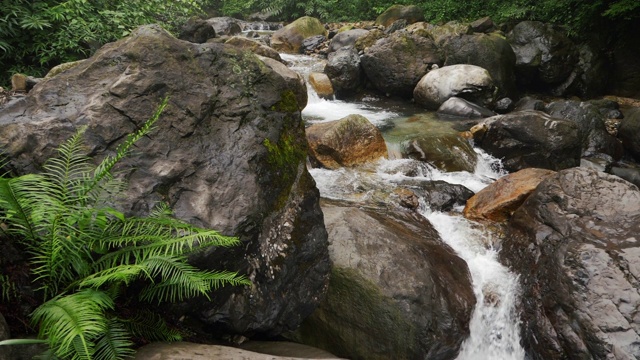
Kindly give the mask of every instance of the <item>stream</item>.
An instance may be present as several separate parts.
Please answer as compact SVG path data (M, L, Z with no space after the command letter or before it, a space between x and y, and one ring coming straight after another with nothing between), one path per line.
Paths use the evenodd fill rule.
M381 159L376 163L354 168L344 168L337 170L309 169L323 198L357 201L384 201L385 194L389 194L398 183L407 178L405 169L412 168L412 179L443 180L452 184L462 184L476 193L496 179L506 174L501 167L500 161L477 149L478 159L474 172L443 172L423 162L400 158L400 143L410 134L415 132L420 124L409 120L413 116L419 115L421 122L428 121L431 131L439 126L447 128L451 124L438 119L434 114L416 107L411 103L370 96L355 102L322 99L309 87L309 98L307 107L301 112L307 124L337 120L351 114L360 114L380 129L389 149L389 159ZM469 221L462 216L462 207L448 213L433 211L422 198L418 211L431 222L445 242L468 264L477 301L470 323L470 337L464 341L457 359L462 360L478 359L489 360L525 360L525 353L520 343L518 315L516 310L519 299L519 287L517 277L498 261L498 252L495 245L499 243L499 237L478 224ZM294 70L307 77L310 72L318 70L320 60L310 56L281 54Z

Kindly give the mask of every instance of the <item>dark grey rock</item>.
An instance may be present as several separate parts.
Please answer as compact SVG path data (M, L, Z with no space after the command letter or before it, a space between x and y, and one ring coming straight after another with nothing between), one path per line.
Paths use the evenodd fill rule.
M625 117L623 118L618 131L618 135L623 144L625 152L637 161L640 162L640 108L636 108L627 112Z
M121 210L130 215L145 215L158 202L167 201L178 218L199 226L216 229L226 235L237 235L243 245L230 249L209 249L191 256L192 263L206 269L223 269L239 271L252 279L251 287L225 287L212 294L212 300L198 298L172 308L171 312L178 317L185 315L185 321L202 324L207 331L274 335L296 327L317 306L327 286L330 267L327 246L327 236L319 203L319 194L305 166L307 147L295 87L251 53L216 43L194 44L176 39L158 26L141 26L128 37L102 47L92 58L36 86L22 102L9 105L0 113L0 145L10 159L10 165L20 173L37 171L58 145L71 136L79 126L88 125L84 136L88 153L96 159L112 154L117 144L153 114L163 96L170 96L169 104L153 133L136 144L136 150L121 163L120 174L129 180Z
M470 25L471 29L475 32L480 33L484 33L491 32L497 29L494 23L490 17L484 17L473 21Z
M184 24L179 34L178 39L184 40L195 43L205 43L209 39L216 37L216 32L214 28L210 23L205 20L196 17L192 17Z
M361 37L369 33L369 30L363 29L351 29L353 30L344 31L337 34L332 38L329 47L328 52L330 53L338 50L343 47L350 47L355 46L356 41Z
M451 97L440 106L437 111L439 115L446 115L467 118L484 118L496 115L494 112L486 108L458 97Z
M364 73L362 69L360 59L354 47L345 47L329 54L327 64L325 67L325 73L330 79L334 89L337 99L343 99L355 95L364 87L365 79Z
M640 268L638 262L640 254L640 192L637 187L617 177L591 169L575 168L561 171L545 179L514 214L510 222L500 255L520 276L523 292L522 316L523 344L532 360L587 359L636 359L640 357L640 320L636 314L640 304Z
M574 44L561 32L556 30L550 25L535 21L523 21L516 25L507 36L516 56L516 74L518 82L526 88L541 88L549 90L553 85L558 85L567 79L572 73L578 61L578 53Z
M578 126L582 144L582 156L596 156L601 153L611 156L615 161L622 157L623 150L620 141L608 133L605 126L605 119L594 105L584 102L569 100L562 100L549 103L546 107L546 112L554 117L569 120L575 122Z
M444 37L441 46L444 55L445 61L444 65L465 64L475 65L483 68L487 70L491 76L497 89L496 97L517 97L516 80L515 72L516 58L514 51L505 37L497 33L485 34L476 33L468 35L466 34L455 36Z
M539 99L534 98L526 96L517 101L514 107L514 111L531 110L542 111L546 111L546 106L545 102Z
M475 302L467 265L439 237L438 233L426 219L414 212L394 209L361 208L354 204L323 200L322 208L329 233L331 257L334 265L327 298L316 312L298 329L298 340L302 339L307 344L326 349L339 356L354 359L453 359L457 354L459 346L468 333L469 318Z
M508 97L497 100L495 104L494 111L495 111L500 114L504 114L510 112L514 110L515 105L514 101L510 98L509 99Z
M411 98L415 87L423 76L427 73L433 64L441 66L442 62L439 51L432 40L421 36L404 32L396 32L389 36L377 41L367 49L361 59L362 66L368 79L378 91L389 96Z
M304 52L313 52L321 46L327 39L327 37L323 35L316 35L304 39L302 42L301 51Z
M511 172L531 167L558 170L578 166L581 153L582 144L578 126L573 121L553 118L540 111L527 110L500 115L485 119L477 125L474 134L475 145L483 149L495 157L501 158L505 169Z
M231 36L241 33L242 31L241 21L237 19L229 17L215 17L206 20L207 23L212 26L218 36L226 35Z

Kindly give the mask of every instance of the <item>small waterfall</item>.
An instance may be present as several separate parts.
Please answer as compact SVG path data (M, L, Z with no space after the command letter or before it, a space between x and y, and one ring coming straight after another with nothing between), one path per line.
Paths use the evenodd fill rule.
M422 213L434 226L440 234L442 239L448 244L467 262L471 275L477 302L470 323L470 336L463 344L457 360L521 360L525 359L525 353L520 344L519 323L516 308L518 300L519 286L517 277L497 260L498 253L491 245L494 239L461 216L428 211L426 208Z
M458 360L525 360L525 353L520 344L518 315L516 309L519 299L519 279L498 261L498 253L494 246L497 239L479 225L466 220L460 212L446 213L432 211L423 203L420 211L434 226L443 240L468 264L477 301L470 323L470 337L463 342ZM500 161L477 148L478 163L474 172L442 172L425 163L409 159L382 159L376 163L354 168L345 168L336 170L309 169L323 197L364 202L369 201L384 201L384 197L396 188L396 184L407 178L403 169L410 168L414 180L443 180L452 184L462 184L476 193L506 172L502 170ZM311 123L336 120L351 114L361 114L380 128L399 119L405 119L416 109L394 107L392 111L380 106L379 99L363 99L357 102L332 101L321 99L309 88L309 101L302 114L306 122ZM310 72L321 70L315 68L320 60L309 56L280 54L293 68L307 78ZM393 150L398 144L389 143L389 148Z

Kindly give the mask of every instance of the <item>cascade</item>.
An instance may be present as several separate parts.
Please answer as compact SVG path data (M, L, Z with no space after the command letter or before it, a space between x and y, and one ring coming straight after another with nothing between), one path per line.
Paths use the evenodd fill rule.
M440 234L441 238L468 264L477 301L470 323L470 337L463 342L458 359L463 360L479 359L488 360L525 360L525 353L520 343L518 315L516 311L519 298L518 278L498 261L498 236L463 217L459 208L450 213L432 211L425 202L421 200L420 213L428 219ZM416 170L417 177L427 180L443 180L452 184L461 184L473 191L477 192L505 173L501 170L500 161L477 149L478 161L474 172L443 172L427 164L415 160L398 158L382 159L377 163L352 169L345 168L336 170L310 169L322 196L326 198L365 201L389 192L405 177L399 169L409 166ZM369 96L354 102L320 99L309 86L309 101L302 114L307 123L312 123L336 120L351 114L361 114L381 129L391 151L398 146L385 132L385 125L399 123L418 111L409 103L404 108L397 103ZM280 54L283 58L291 64L291 68L307 77L320 60L310 56Z

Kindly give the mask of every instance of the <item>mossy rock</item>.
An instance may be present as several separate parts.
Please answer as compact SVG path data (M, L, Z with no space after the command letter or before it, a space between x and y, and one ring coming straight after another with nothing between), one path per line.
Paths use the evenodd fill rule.
M321 21L316 18L306 16L298 19L274 33L271 40L271 45L275 50L288 53L299 53L304 39L314 36L319 35L327 36L328 33Z
M54 67L46 74L45 79L47 79L55 76L60 73L72 68L73 68L87 60L85 59L81 59L83 60L79 60L71 62L61 64Z
M384 12L377 17L375 24L380 25L387 27L394 23L395 21L400 20L406 20L408 25L410 24L424 20L424 14L422 10L418 6L412 5L405 6L401 5L393 5Z

